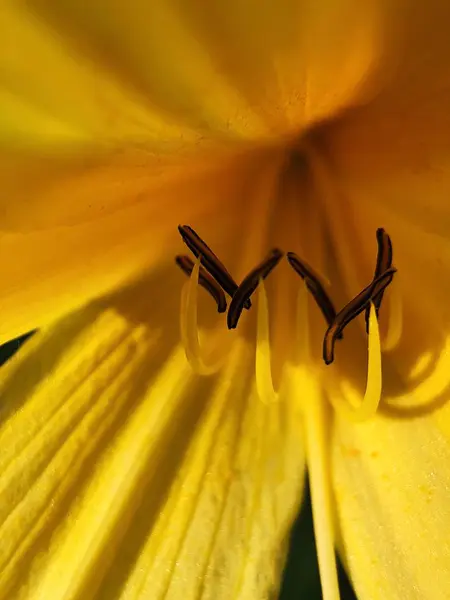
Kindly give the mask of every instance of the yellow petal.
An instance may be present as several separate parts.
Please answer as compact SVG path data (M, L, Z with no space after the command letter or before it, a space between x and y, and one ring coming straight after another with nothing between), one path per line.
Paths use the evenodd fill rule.
M436 414L414 419L379 415L366 423L355 425L343 418L337 417L332 440L332 471L337 504L337 514L341 537L341 548L357 594L361 600L404 600L445 600L450 588L450 547L448 541L450 518L448 507L448 493L450 482L449 409L447 405ZM447 424L446 434L441 424Z
M215 378L194 378L181 347L173 342L179 325L169 317L175 301L170 296L164 304L151 292L158 282L150 281L74 314L47 331L35 335L1 372L2 421L0 427L0 538L0 597L21 600L97 598L197 598L201 590L205 598L218 599L266 597L278 587L288 531L301 499L304 469L299 412L294 404L283 401L267 406L258 399L253 381L253 356L243 341L237 343L224 370ZM161 328L161 314L165 315L168 328Z

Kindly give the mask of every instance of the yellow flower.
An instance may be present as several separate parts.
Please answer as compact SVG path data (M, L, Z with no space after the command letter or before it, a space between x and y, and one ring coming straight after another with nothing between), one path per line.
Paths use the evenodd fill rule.
M80 3L76 0L10 0L0 10L1 343L35 327L40 329L0 372L0 598L40 600L111 599L260 599L277 593L289 529L301 501L305 464L309 470L318 554L324 599L338 599L334 547L338 547L360 600L446 599L450 588L450 547L449 543L450 433L448 354L450 350L450 207L450 71L449 4L445 1L370 0L194 1L170 0ZM384 389L379 410L369 419L358 423L351 417L364 392L367 374L367 339L363 321L348 326L331 365L322 364L323 318L298 277L284 260L267 279L268 303L263 290L234 332L227 330L210 297L200 290L198 312L202 350L217 338L224 365L209 378L194 374L179 335L180 293L185 280L172 260L182 249L177 224L194 226L239 281L275 246L299 254L328 277L333 299L340 308L372 280L376 253L375 230L383 226L393 239L396 274L380 313ZM191 326L196 303L191 299L181 316ZM372 312L370 345L377 350L377 323ZM268 310L270 314L270 365L268 358Z

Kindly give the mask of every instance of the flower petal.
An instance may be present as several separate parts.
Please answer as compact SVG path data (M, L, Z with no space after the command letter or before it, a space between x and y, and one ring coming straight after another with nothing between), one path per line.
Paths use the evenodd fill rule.
M450 331L450 310L448 300L450 292L450 206L448 200L450 193L450 123L448 113L450 98L450 42L445 25L450 17L450 7L439 0L433 0L428 4L391 2L392 19L385 40L386 69L389 75L372 100L322 128L314 143L319 147L328 171L328 191L321 190L317 197L322 197L332 239L329 255L335 270L338 264L341 277L340 303L344 304L371 280L375 265L376 251L375 232L378 227L384 227L393 241L394 265L398 270L387 296L394 291L403 309L403 324L401 342L386 355L384 385L387 395L402 395L411 389L408 380L421 356L432 354L435 363L446 347ZM340 350L346 371L364 375L365 335L361 327L359 336L354 336L350 326L346 344ZM388 298L381 312L381 329L383 341L389 309Z
M444 600L450 587L450 547L448 541L450 518L448 507L448 492L450 485L450 410L447 406L436 414L414 419L379 415L366 423L355 425L337 416L332 443L332 471L337 504L338 521L341 531L341 549L357 594L361 600L393 599Z
M364 203L380 203L397 212L410 223L429 233L449 237L449 166L448 157L450 146L449 138L450 120L447 108L450 97L450 60L449 56L450 42L446 27L450 14L450 6L440 0L431 0L426 6L417 2L391 2L391 27L386 32L385 44L386 64L391 73L372 101L357 110L349 112L347 116L326 130L327 143L342 177L351 177L351 186L353 190L361 183Z
M354 264L368 272L373 269L375 228L383 225L390 234L394 245L394 262L399 271L398 286L402 286L405 297L413 293L426 303L433 297L436 310L444 319L447 331L450 315L441 302L449 293L449 277L442 276L450 267L450 206L448 200L450 193L450 123L448 109L450 98L450 43L445 24L450 16L450 6L438 0L433 0L425 6L415 3L392 2L391 32L386 32L386 53L391 56L391 77L371 102L325 128L323 132L323 146L329 158L336 191L333 219L339 259L349 258L340 250L346 237L349 242ZM342 260L345 270L350 260ZM354 253L355 248L361 248L363 252Z
M181 347L175 345L176 319L171 316L175 303L171 297L164 304L155 290L164 283L151 280L66 318L52 329L35 335L0 373L2 404L0 475L0 597L19 598L165 598L197 598L201 589L205 598L263 598L278 585L288 530L300 503L304 473L300 418L297 406L283 401L268 407L256 397L252 369L253 357L244 341L238 341L225 369L217 378L194 379ZM160 322L168 323L162 332Z
M105 158L92 166L77 164L56 169L47 164L41 172L42 163L30 164L25 180L10 175L5 182L7 202L0 237L0 297L2 305L2 320L0 326L0 341L4 341L42 325L125 282L161 262L171 262L175 254L184 248L177 231L178 223L188 223L199 230L219 252L223 245L235 247L234 240L246 224L242 218L242 208L259 190L247 186L254 177L255 165L241 158L192 164L166 166L162 172L155 164L155 160L142 154L138 157Z
M145 139L156 142L193 142L202 138L254 140L283 135L336 112L352 101L379 57L382 46L380 15L376 2L365 3L364 7L354 0L327 0L323 2L285 0L276 4L252 0L214 1L205 9L204 3L160 0L150 4L138 0L117 4L102 0L82 9L76 0L56 3L45 0L35 0L24 6L16 3L4 8L1 25L2 51L0 70L6 88L1 98L4 127L14 141L29 144L37 140L83 143L113 143L124 139Z
M380 51L380 22L375 9L362 8L353 0L338 3L330 0L318 11L315 3L300 5L290 0L274 7L253 2L215 3L205 12L204 7L163 1L149 4L131 0L126 7L99 2L81 11L77 2L10 3L3 8L0 26L2 49L0 60L0 205L2 234L0 240L2 321L0 342L41 325L120 284L162 257L171 229L184 217L188 223L231 200L240 206L242 181L251 178L250 171L230 179L228 173L237 167L229 162L245 163L235 151L296 133L308 124L336 112L356 100ZM214 172L210 188L204 190L204 178L210 167ZM148 237L160 254L149 257ZM228 214L222 215L221 231L228 231Z

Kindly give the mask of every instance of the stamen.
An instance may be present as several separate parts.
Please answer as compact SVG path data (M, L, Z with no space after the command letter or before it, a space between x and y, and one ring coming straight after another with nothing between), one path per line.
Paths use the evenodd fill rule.
M376 269L375 270L375 278L382 274L392 266L393 258L393 252L392 243L390 237L383 228L378 228L376 234L378 246ZM377 303L374 298L373 304L377 307ZM383 292L379 292L379 296L383 296Z
M382 352L389 352L396 348L401 339L403 326L403 318L402 301L397 287L389 290L388 301L389 305L388 314L388 319L387 332L382 342Z
M181 299L180 325L182 342L185 349L186 356L193 370L200 375L210 375L218 371L223 366L225 356L214 362L211 357L205 358L200 347L198 335L198 326L197 293L199 280L200 264L200 259L197 259L188 282L183 287Z
M239 286L231 301L227 316L227 324L229 329L234 329L237 325L245 303L250 297L258 286L260 279L265 279L276 266L283 256L283 252L275 247L271 252L268 258L261 263L246 276Z
M180 225L178 229L185 243L195 256L201 259L201 262L205 268L229 296L233 297L239 287L223 264L208 246L191 227L186 225L182 226ZM245 308L249 309L251 306L250 300L245 303Z
M335 342L338 336L349 323L364 310L369 303L373 301L373 298L388 286L391 282L396 271L396 268L390 268L381 275L372 281L370 285L365 288L338 313L333 323L328 329L325 335L323 345L323 357L326 365L332 364L334 358L334 348Z
M200 264L199 277L199 283L213 298L216 302L218 307L218 312L222 313L226 312L227 306L227 302L223 290L202 266ZM178 255L175 259L177 265L181 268L183 272L190 276L194 268L194 262L187 256Z
M329 279L326 278L324 274L318 271L317 268L313 268L305 259L301 259L296 253L292 252L287 252L287 258L289 263L303 279L306 276L312 279L314 279L321 283L323 287L331 285Z
M256 380L256 386L259 397L266 405L278 399L278 395L274 388L273 383L271 365L271 358L269 333L268 302L265 287L262 279L260 278L258 288L257 325L256 360L255 362Z
M306 286L313 296L323 315L328 325L331 326L336 318L336 311L332 302L325 290L318 276L308 264L300 259L294 252L288 252L287 257L288 261L291 266L302 278L305 282Z
M374 302L370 302L369 311L368 355L368 368L366 388L363 399L359 407L355 408L351 408L346 404L340 404L338 409L346 415L351 421L360 422L369 419L375 414L378 408L381 397L382 389L382 367L380 338L378 321Z
M374 280L380 276L386 271L392 267L393 253L392 243L390 237L383 228L378 228L376 233L377 243L378 245L376 265L374 275ZM378 316L382 301L384 292L384 288L372 299L375 306L377 315ZM370 306L367 306L365 314L366 326L366 331L368 331Z

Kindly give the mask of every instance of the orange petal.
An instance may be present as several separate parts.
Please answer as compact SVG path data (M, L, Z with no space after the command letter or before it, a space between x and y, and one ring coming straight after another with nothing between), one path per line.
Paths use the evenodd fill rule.
M139 158L109 157L90 167L81 165L61 167L57 175L47 164L47 172L39 173L35 165L29 165L29 179L14 184L9 177L8 202L0 236L0 291L1 307L0 340L4 341L43 324L97 296L107 292L143 271L173 260L174 254L186 251L177 231L178 223L187 223L198 229L219 252L225 247L228 254L236 250L235 240L245 223L242 217L242 208L258 190L247 188L247 181L253 177L253 167L244 160L222 160L220 165L210 163L168 166L161 172L153 160L141 154Z
M15 143L29 144L42 139L48 143L113 144L123 140L179 143L181 136L185 142L198 143L209 140L261 140L292 133L349 105L364 91L370 72L377 64L383 45L383 18L377 2L368 1L363 6L355 0L326 0L319 2L284 0L272 5L250 0L217 1L206 6L197 0L188 4L160 0L147 4L137 0L115 5L103 0L82 9L75 0L65 0L56 4L45 0L33 0L25 8L17 3L4 9L1 26L2 50L1 65L5 92L0 98L6 131Z

